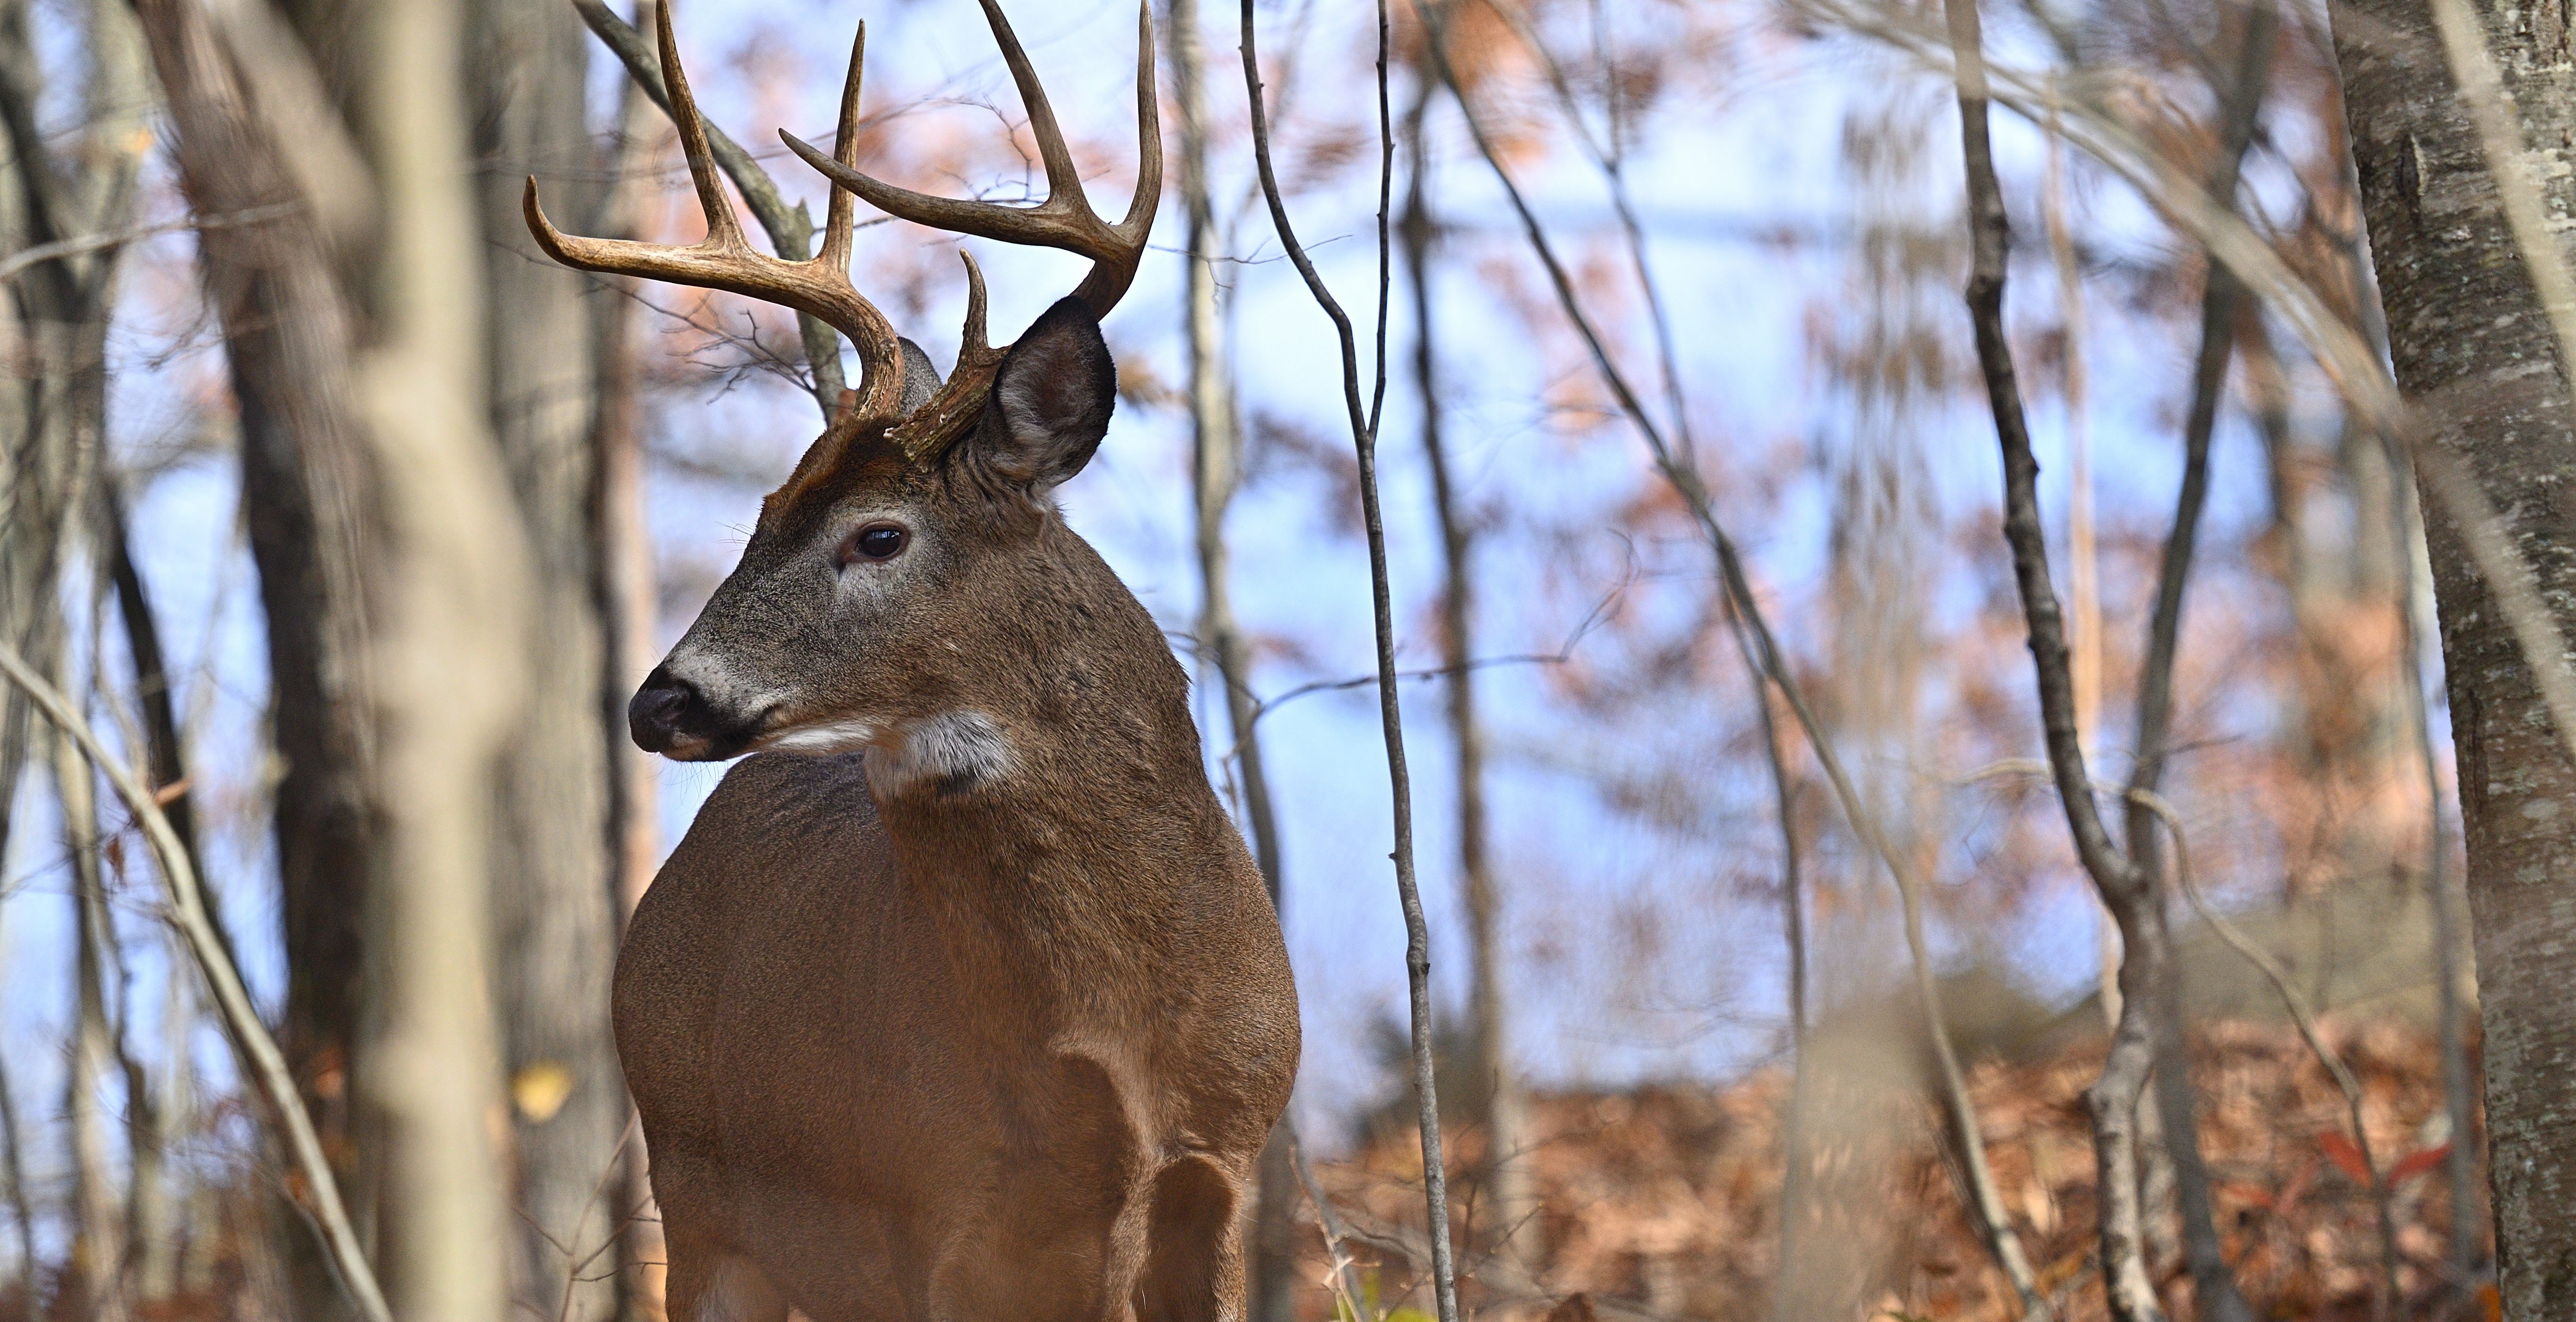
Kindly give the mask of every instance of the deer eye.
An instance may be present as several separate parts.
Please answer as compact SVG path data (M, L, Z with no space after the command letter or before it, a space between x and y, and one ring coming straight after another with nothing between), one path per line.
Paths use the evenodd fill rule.
M862 527L851 533L840 548L839 561L844 566L859 561L886 561L903 551L908 539L905 529L889 523L874 523Z

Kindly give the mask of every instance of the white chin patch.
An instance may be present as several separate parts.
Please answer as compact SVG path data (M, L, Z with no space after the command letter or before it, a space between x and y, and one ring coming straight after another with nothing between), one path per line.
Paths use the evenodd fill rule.
M1013 769L1012 749L1000 725L978 711L948 713L900 726L869 742L864 763L871 790L881 796L903 795L918 789L958 791L1004 777Z
M856 719L847 719L817 725L802 727L769 737L761 745L763 751L812 756L824 756L854 752L870 747L878 739L879 727L875 722Z

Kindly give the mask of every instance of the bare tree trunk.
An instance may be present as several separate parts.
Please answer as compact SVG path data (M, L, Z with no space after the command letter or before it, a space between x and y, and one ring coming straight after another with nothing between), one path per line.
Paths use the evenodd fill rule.
M161 1026L163 1071L159 1088L152 1088L130 1043L137 1029L129 1007L125 1026L129 1044L123 1052L130 1094L148 1096L148 1106L134 1106L129 1117L135 1150L128 1219L127 1291L143 1309L162 1303L179 1291L184 1232L181 1223L182 1196L168 1177L173 1155L190 1121L193 1103L189 1046L195 1008L184 976L165 976ZM170 951L175 964L187 957L175 947Z
M1794 1270L1801 1259L1801 1234L1810 1199L1809 1117L1814 1085L1809 1019L1809 948L1795 788L1771 704L1771 691L1746 629L1729 602L1726 610L1744 662L1772 781L1782 849L1781 892L1783 935L1788 964L1786 993L1792 1075L1782 1134L1783 1171L1778 1210L1778 1263L1775 1268L1770 1313L1775 1322L1794 1322L1804 1301L1792 1288Z
M2576 1242L2563 1232L2576 1207L2576 1150L2563 1141L2565 1094L2576 1073L2576 1036L2563 1009L2566 988L2576 980L2576 895L2563 882L2576 864L2576 763L2547 713L2533 667L2567 665L2565 650L2526 657L2496 591L2478 572L2465 529L2449 514L2428 466L2438 461L2481 492L2548 605L2547 636L2563 639L2576 599L2576 517L2555 494L2576 462L2576 413L2560 348L2498 201L2497 182L2454 83L2433 18L2422 4L2361 0L2337 25L2335 51L2397 383L2422 415L2417 469L2448 679L2485 1041L2487 1129L2504 1316L2517 1322L2564 1317L2576 1310ZM2552 210L2566 210L2573 189L2558 147L2576 120L2576 76L2566 18L2557 9L2476 5L2521 134L2524 172L2541 181ZM2564 239L2533 261L2565 262Z
M661 847L658 813L658 759L632 743L623 720L628 699L657 658L658 601L653 548L646 521L640 351L630 281L610 278L590 304L596 370L592 446L593 593L602 624L601 667L596 695L600 738L609 770L609 833L615 918L620 932L659 870ZM610 1228L620 1236L614 1266L617 1315L624 1322L657 1322L663 1316L667 1255L650 1189L647 1153L640 1139L623 1148L623 1169L611 1186ZM648 162L647 144L662 141L663 123L644 90L630 78L624 83L616 142L608 156L607 183L590 234L633 238L643 194L639 181ZM651 28L653 0L640 0L637 21Z
M0 290L9 315L0 318L0 507L0 641L39 659L55 655L61 636L56 589L102 460L106 322L115 287L119 251L112 247L38 263ZM0 122L13 158L0 174L0 245L15 251L123 227L130 212L151 102L133 22L119 0L91 0L82 37L88 58L82 101L88 121L77 139L64 145L42 131L35 119L44 91L26 0L0 2ZM34 726L24 699L13 690L0 697L0 852L6 852L11 804Z
M1484 777L1484 739L1475 704L1472 669L1474 613L1473 534L1457 494L1445 442L1429 266L1438 231L1430 210L1423 124L1438 77L1423 70L1401 128L1409 165L1407 193L1398 226L1415 330L1412 365L1443 556L1441 666L1446 673L1447 717L1456 760L1457 849L1473 962L1469 1018L1474 1062L1482 1073L1472 1094L1480 1100L1485 1141L1482 1209L1488 1249L1507 1258L1528 1258L1538 1247L1525 1239L1516 1252L1510 1243L1534 1211L1523 1152L1525 1101L1510 1059L1500 899L1490 867Z
M2050 577L2036 490L2038 472L2002 316L2009 226L1992 159L1980 20L1975 0L1948 0L1944 8L1956 69L1974 259L1966 297L2004 467L2004 530L2026 619L2047 755L2078 859L2121 929L2123 1009L2102 1074L2086 1098L2095 1131L2101 1262L2110 1314L2120 1322L2162 1322L2163 1312L2143 1262L2135 1151L2141 1096L2155 1062L2158 1016L2152 1008L2172 980L2164 917L2152 880L2114 846L2094 794L2074 713L2073 683L2062 613Z
M511 1311L506 1185L489 1120L501 1094L487 952L491 871L507 854L508 824L494 811L493 784L526 706L531 564L478 384L486 370L473 191L468 181L467 35L462 12L445 0L383 0L366 15L354 46L368 153L380 192L380 235L370 254L372 327L358 375L369 437L386 492L438 493L440 498L390 501L376 704L384 852L366 911L368 1008L359 1085L374 1145L379 1267L393 1315L407 1322L491 1322ZM580 668L576 709L589 711L592 669Z
M617 916L610 819L611 775L598 683L606 639L596 588L593 449L598 393L591 278L542 258L525 228L520 194L530 174L583 210L596 209L605 191L592 182L599 162L583 118L589 35L570 5L481 0L469 7L470 81L487 335L484 358L492 435L512 486L533 569L533 608L546 623L522 722L509 741L494 791L494 991L514 1104L517 1199L515 1301L543 1318L599 1322L615 1310L616 1282L596 1266L574 1270L615 1228L606 1198L628 1109L607 1018Z
M185 187L200 216L298 203L272 222L202 232L198 248L207 299L222 325L240 417L242 499L267 622L273 743L283 768L273 806L288 985L281 1032L286 1056L340 1178L347 1182L355 1158L347 1095L358 993L360 910L378 859L378 828L369 801L375 759L368 570L382 538L373 461L363 441L347 376L354 313L331 268L325 230L245 79L245 65L211 27L205 9L186 0L136 0L169 107ZM293 1213L275 1217L297 1317L317 1322L344 1316L346 1305L311 1237ZM249 60L248 76L294 74Z
M1221 257L1209 186L1205 68L1197 0L1169 0L1165 22L1182 146L1179 180L1187 224L1188 263L1183 312L1188 339L1197 545L1202 598L1196 633L1203 673L1212 673L1224 702L1245 826L1274 908L1284 916L1284 876L1278 827L1257 729L1249 650L1232 610L1226 517L1240 481L1240 436L1215 264ZM1249 1244L1247 1317L1253 1322L1289 1322L1296 1314L1301 1237L1295 1218L1297 1188L1285 1117L1260 1154Z

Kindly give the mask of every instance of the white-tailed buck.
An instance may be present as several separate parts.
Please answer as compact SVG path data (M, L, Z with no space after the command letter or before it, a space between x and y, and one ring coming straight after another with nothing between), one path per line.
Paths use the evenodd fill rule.
M850 60L834 157L786 140L835 183L821 255L795 265L753 251L721 190L677 55L668 4L656 8L669 102L708 222L706 241L687 249L565 236L548 224L530 181L527 222L555 259L581 268L733 291L821 317L855 343L864 382L765 505L739 565L630 704L638 744L684 761L752 755L728 773L637 909L616 970L615 1032L646 1135L669 1254L668 1311L673 1320L888 1319L1236 1319L1244 1306L1239 1216L1257 1153L1288 1098L1300 1046L1295 997L1279 928L1257 871L1206 778L1181 670L1152 618L1051 502L1100 444L1115 401L1115 370L1097 325L1130 285L1161 189L1150 18L1143 23L1137 88L1142 154L1133 204L1116 226L1095 215L1028 59L992 0L982 5L1023 99L1051 187L1046 203L1027 209L930 197L882 184L854 169L864 30ZM947 381L848 281L853 195L901 218L968 235L1065 249L1093 259L1089 276L1006 350L984 345L983 289L972 264L963 349Z

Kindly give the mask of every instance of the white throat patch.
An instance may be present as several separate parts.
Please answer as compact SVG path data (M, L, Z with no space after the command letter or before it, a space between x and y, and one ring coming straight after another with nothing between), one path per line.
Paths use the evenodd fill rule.
M963 711L943 714L888 730L867 745L864 764L871 790L879 796L898 796L923 787L947 790L963 789L1008 775L1013 769L1013 751L1001 726L981 712Z

